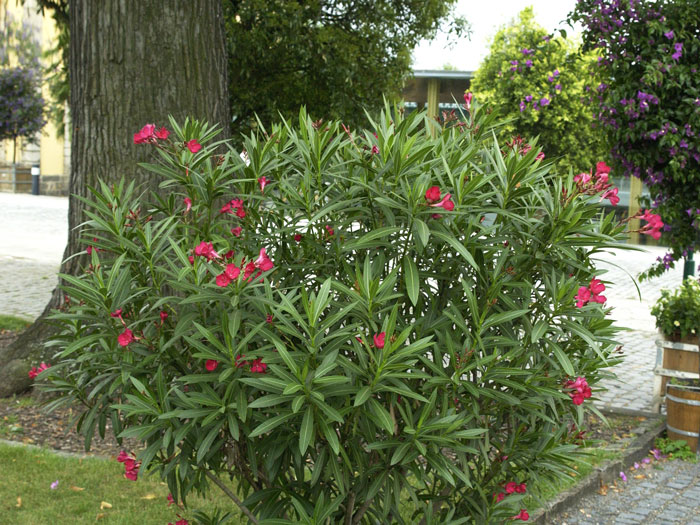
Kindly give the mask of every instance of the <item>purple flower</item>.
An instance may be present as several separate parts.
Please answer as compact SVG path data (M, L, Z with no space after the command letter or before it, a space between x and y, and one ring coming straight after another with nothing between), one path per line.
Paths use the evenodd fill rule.
M521 101L519 105L519 107L521 112L525 110L526 106L526 105L525 101Z
M686 139L681 139L680 143L679 144L680 147L683 148L687 149L688 147L688 143L684 140Z
M556 83L555 88L557 91L561 91L562 90L562 86L561 84L557 84Z
M509 62L511 63L510 64L514 66L517 66L518 64L518 60L513 60Z
M664 35L667 39L672 40L674 37L674 32L672 29L671 31L665 32Z
M651 460L650 458L643 458L641 463L648 464L652 461Z
M555 77L559 76L559 74L560 74L558 69L555 69L553 73L554 78Z
M548 98L544 97L540 100L540 105L543 107L548 105L550 104L550 100Z
M531 102L533 100L533 96L531 95L526 95L525 97L525 101L527 102Z
M52 490L56 490L59 484L59 480L55 480L54 482L50 484L51 491Z
M525 48L523 48L522 50L521 48L521 53L525 56L526 56L530 55L534 53L534 50L529 49Z
M624 472L621 471L619 474L619 475L623 482L627 482L627 478Z
M531 59L528 59L525 64L526 67L532 67L533 63Z

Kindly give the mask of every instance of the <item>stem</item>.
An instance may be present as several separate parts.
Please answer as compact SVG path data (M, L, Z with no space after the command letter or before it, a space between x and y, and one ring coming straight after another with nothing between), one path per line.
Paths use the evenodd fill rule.
M356 496L354 492L351 492L347 503L346 512L344 523L344 525L352 525L352 517L354 509L355 500Z
M232 491L220 480L209 471L208 470L204 470L206 476L218 486L242 511L250 520L253 524L257 525L260 523L252 513Z
M368 509L371 504L372 500L370 499L366 500L364 504L360 508L354 518L352 522L353 525L354 525L358 524L361 520L363 516Z

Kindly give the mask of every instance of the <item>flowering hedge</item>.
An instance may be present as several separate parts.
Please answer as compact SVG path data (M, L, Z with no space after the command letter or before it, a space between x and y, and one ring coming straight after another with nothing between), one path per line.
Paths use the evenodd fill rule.
M60 398L54 404L79 401L86 407L78 425L88 444L96 429L102 434L109 419L119 436L141 438L145 449L120 455L129 480L153 470L166 480L176 501L213 483L225 488L252 523L419 523L486 523L529 518L522 501L533 482L569 474L580 443L577 429L607 365L615 364L614 327L606 315L603 276L593 270L594 255L618 247L625 226L600 213L599 194L610 190L605 168L578 180L553 175L535 148L516 140L503 147L492 140L498 125L493 115L472 107L433 135L427 128L439 125L421 113L384 112L370 131L355 132L336 122L312 122L302 111L298 125L287 122L245 140L245 153L220 153L215 130L200 122L170 123L170 130L147 126L133 137L137 147L153 147L159 163L144 165L170 194L142 196L127 182L96 188L83 231L91 262L80 277L64 276L67 304L54 318L62 327L55 363L39 375Z
M700 73L700 41L696 32L700 24L700 12L696 0L663 0L652 2L633 0L580 0L569 18L583 24L586 48L599 53L598 64L602 75L607 79L596 88L597 117L603 125L611 141L615 163L625 175L641 178L649 189L653 207L663 219L669 233L665 240L672 250L647 272L647 276L659 275L674 265L675 261L695 251L699 242L700 216Z
M597 161L607 157L609 149L592 113L587 89L598 84L589 72L596 61L592 53L580 54L579 46L569 39L552 35L536 23L532 7L523 10L511 24L499 30L494 37L488 54L476 72L471 86L480 102L499 110L500 116L512 119L505 127L506 138L513 134L519 134L524 137L538 136L548 158L552 160L561 172L588 170Z

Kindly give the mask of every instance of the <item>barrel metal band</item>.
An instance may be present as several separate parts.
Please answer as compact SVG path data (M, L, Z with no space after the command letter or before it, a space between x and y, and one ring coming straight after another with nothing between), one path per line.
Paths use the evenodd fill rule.
M671 400L681 404L684 404L692 406L700 406L700 401L698 400L685 399L676 397L672 395L667 392L666 396L667 400Z
M690 437L696 438L700 435L697 432L695 433L683 430L677 429L667 424L667 428L668 430L678 434Z

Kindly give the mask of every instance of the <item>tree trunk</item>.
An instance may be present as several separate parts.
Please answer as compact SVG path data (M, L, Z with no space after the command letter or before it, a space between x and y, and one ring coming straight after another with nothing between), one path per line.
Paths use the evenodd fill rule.
M153 175L137 168L137 163L147 161L153 149L133 145L133 134L148 122L166 126L169 113L181 122L187 116L221 125L223 137L228 137L229 121L227 63L221 0L194 0L182 1L131 0L72 0L70 4L70 112L72 119L72 143L69 210L68 214L69 236L60 272L77 275L85 261L85 257L69 257L86 249L78 243L79 235L74 228L82 222L84 204L75 196L88 196L88 186L94 186L99 178L106 182L115 181L125 176L156 189L158 182ZM61 304L63 297L58 287L41 317L19 337L16 342L0 352L0 398L28 388L31 382L26 374L32 365L52 357L41 345L52 329L44 320L49 311Z

